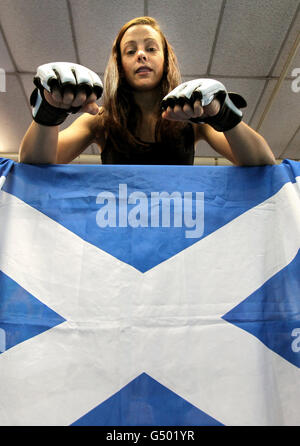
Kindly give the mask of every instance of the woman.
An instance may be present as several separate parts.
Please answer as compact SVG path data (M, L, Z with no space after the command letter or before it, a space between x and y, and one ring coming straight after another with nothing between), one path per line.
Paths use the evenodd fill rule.
M97 97L94 92L87 97L85 91L76 91L66 88L62 94L56 87L50 92L43 90L44 100L54 107L67 110L71 107L81 107L80 111L84 113L66 129L59 133L59 125L42 125L33 121L23 139L20 149L20 162L35 163L69 163L94 142L99 146L103 163L116 164L193 164L194 146L197 141L204 139L219 153L237 165L252 165L275 164L275 158L265 139L241 121L230 130L224 132L216 131L211 125L191 123L190 119L217 115L220 109L220 102L216 98L208 105L202 108L200 100L195 101L192 108L188 103L167 107L162 113L161 104L162 99L181 82L175 54L154 19L149 17L142 17L132 20L123 26L115 40L104 78L104 91L103 106L99 108L96 102Z

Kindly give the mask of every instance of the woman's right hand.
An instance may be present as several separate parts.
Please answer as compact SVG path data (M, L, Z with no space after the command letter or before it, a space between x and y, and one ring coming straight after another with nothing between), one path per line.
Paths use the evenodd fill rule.
M81 65L67 62L55 62L42 65L38 67L37 72L34 78L34 83L37 88L33 92L30 99L33 119L39 124L47 126L56 126L61 124L67 117L70 113L85 112L95 115L99 112L99 108L95 101L101 97L103 91L103 87L101 79L96 73Z
M90 114L95 115L99 112L99 107L96 102L97 98L96 94L92 92L89 96L83 91L79 91L74 97L72 90L65 90L63 96L61 94L58 89L53 88L52 94L46 90L44 90L44 96L48 103L53 106L59 108L66 109L67 111L71 107L81 107L79 112L85 112Z

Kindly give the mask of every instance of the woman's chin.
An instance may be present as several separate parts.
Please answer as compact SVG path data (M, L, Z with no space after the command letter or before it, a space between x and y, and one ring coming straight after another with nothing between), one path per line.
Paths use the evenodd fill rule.
M143 82L145 83L142 83L132 84L131 87L134 91L140 92L144 92L156 90L159 86L161 84L157 83Z

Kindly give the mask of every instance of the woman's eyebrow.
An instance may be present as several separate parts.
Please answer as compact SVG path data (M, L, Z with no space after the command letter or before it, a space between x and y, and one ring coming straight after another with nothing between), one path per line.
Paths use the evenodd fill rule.
M158 43L155 39L151 38L145 38L144 41L146 43L150 42L154 43L158 45ZM124 48L129 45L135 44L138 42L134 40L131 40L124 43Z
M153 38L147 38L143 40L146 42L151 42L159 44L158 43L154 38Z

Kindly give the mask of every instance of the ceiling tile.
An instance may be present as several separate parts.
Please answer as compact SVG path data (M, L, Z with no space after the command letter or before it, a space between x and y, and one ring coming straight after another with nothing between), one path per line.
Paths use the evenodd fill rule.
M267 76L276 60L283 41L294 16L297 7L299 3L298 0L270 0L266 1L258 0L228 0L226 4L211 69L211 73L223 74L231 76Z
M73 44L68 12L66 1L62 0L1 0L0 5L0 10L2 26L11 52L19 71L27 71L31 72L35 71L37 66L52 61L67 61L76 62L76 57Z
M14 70L14 66L11 60L6 44L4 40L2 33L0 29L0 68L4 70L8 73L9 72L13 72Z
M0 93L0 152L18 152L21 141L31 121L30 111L24 100L23 92L19 82L16 76L12 74L8 74L6 77L6 93Z
M286 62L288 58L290 52L293 48L294 42L295 44L296 39L300 32L300 3L298 2L299 7L298 8L299 11L295 17L293 25L291 28L285 41L279 57L272 74L274 76L280 76ZM296 67L300 67L300 47L297 51L294 57L289 71L286 76L291 76L292 70Z
M71 0L71 6L76 38L79 54L80 63L99 73L103 73L107 64L113 42L120 29L125 23L134 18L144 15L144 6L142 1L130 0L125 1L117 0Z
M292 82L289 80L285 80L282 84L267 115L266 116L259 131L267 140L276 157L280 157L281 153L285 150L287 144L292 138L299 126L300 120L300 92L294 92L292 89ZM268 85L265 91L260 104L252 120L252 126L256 129L259 123L259 121L267 104L267 101L275 87L277 81L273 80L268 82ZM299 157L300 159L300 146L298 149Z
M29 98L33 88L32 79L38 65L53 61L67 61L80 63L95 71L102 76L107 63L113 41L121 26L130 19L146 14L156 18L176 52L184 81L201 77L215 78L223 83L229 91L234 91L244 96L249 104L244 111L244 120L255 129L275 85L275 81L269 77L280 75L299 30L300 10L299 0L216 0L207 1L191 0L70 0L0 0L1 27L0 34L0 150L17 152L21 141L32 119L29 107ZM299 73L293 70L300 69L300 50L298 50L287 75L260 131L269 143L276 156L282 155L292 159L300 159L299 101L300 93L292 90L291 85L300 85ZM220 158L220 156L206 142L200 141L196 148L196 155ZM79 115L71 115L60 128L67 128ZM93 143L84 153L97 153L97 146ZM1 75L5 75L6 92L1 92ZM215 36L219 37L214 51ZM15 65L19 73L14 75ZM211 63L211 69L207 75Z
M286 148L285 151L280 154L281 158L286 158L299 160L300 162L300 125L294 136Z
M184 75L192 75L196 73L206 73L211 54L222 3L222 0L212 0L208 2L187 0L189 1L175 0L169 1L153 0L149 0L148 5L149 15L154 16L158 21L165 35L174 49L178 59L181 71Z

